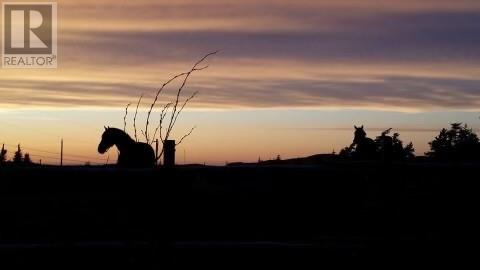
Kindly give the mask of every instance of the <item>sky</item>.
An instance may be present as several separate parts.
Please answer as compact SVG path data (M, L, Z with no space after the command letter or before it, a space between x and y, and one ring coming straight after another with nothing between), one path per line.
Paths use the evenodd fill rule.
M177 140L195 125L195 131L177 149L177 162L223 164L234 161L252 161L280 156L286 158L338 151L352 141L353 125L364 125L369 136L374 137L386 128L394 128L405 142L413 141L418 155L428 150L428 141L451 122L465 122L476 129L480 128L479 110L480 98L480 2L476 0L337 0L297 1L267 0L220 1L216 0L144 1L85 0L81 1L58 1L58 68L53 70L0 69L0 142L6 143L11 154L18 142L36 159L42 158L45 163L57 163L60 139L64 138L69 163L115 162L117 152L113 148L104 156L95 152L104 125L122 127L125 105L136 102L144 94L137 121L144 121L146 109L159 86L173 75L188 70L194 62L208 52L220 50L218 54L208 60L209 67L192 75L184 91L183 99L198 90L198 95L189 103L172 136ZM177 85L173 84L160 98L159 105L171 101ZM158 119L160 107L154 110L154 119ZM128 130L132 135L130 110Z

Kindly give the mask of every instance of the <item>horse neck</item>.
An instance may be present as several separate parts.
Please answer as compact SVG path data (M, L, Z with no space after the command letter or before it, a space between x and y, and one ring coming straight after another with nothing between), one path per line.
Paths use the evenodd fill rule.
M125 150L131 146L131 145L136 142L132 139L126 134L125 134L121 136L118 136L117 140L116 140L115 144L119 151L121 152Z
M366 137L363 137L357 140L357 144L360 145L368 144L369 143L373 141L373 140L365 136Z

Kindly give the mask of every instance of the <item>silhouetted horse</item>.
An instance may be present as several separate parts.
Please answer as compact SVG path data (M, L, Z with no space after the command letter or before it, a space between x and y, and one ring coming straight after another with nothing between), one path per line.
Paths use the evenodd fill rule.
M354 157L360 158L363 159L372 159L376 158L376 144L374 140L365 136L367 135L365 131L364 132L364 127L363 125L360 127L353 126L355 127L355 130L353 144L351 144L356 146L355 148Z
M154 167L155 163L155 156L153 148L148 144L134 141L128 134L121 130L116 128L105 127L105 131L102 135L102 139L98 147L98 152L102 154L106 152L111 147L115 145L120 152L118 158L117 165L121 167L135 167L139 168Z

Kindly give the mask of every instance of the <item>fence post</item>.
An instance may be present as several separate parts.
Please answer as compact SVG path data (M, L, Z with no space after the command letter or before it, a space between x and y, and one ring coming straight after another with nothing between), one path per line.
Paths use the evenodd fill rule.
M175 140L166 140L164 143L164 166L167 167L174 167L175 165L175 148L176 144Z

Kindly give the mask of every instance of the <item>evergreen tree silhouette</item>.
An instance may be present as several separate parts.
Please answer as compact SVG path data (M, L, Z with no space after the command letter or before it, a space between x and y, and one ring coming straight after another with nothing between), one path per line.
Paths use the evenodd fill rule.
M26 153L24 157L24 161L23 159L24 164L29 165L33 164L32 163L32 161L31 161L29 153Z
M2 148L0 152L0 164L2 164L6 162L7 158L7 149L6 151L5 146L6 145L2 144Z
M14 154L13 161L15 164L19 164L23 163L23 156L20 145L19 143L18 146L17 150Z
M412 142L411 142L405 146L403 150L403 157L407 159L411 159L415 158L415 153L414 155L415 150Z
M431 150L430 152L425 153L427 156L438 159L447 160L465 160L480 159L480 142L477 134L465 124L459 123L452 123L450 129L442 129L439 134L434 140L429 143Z

